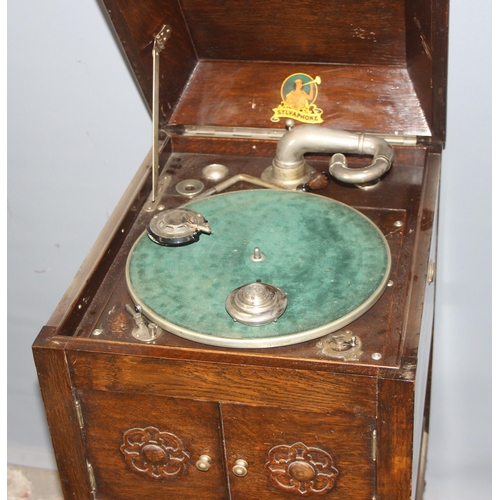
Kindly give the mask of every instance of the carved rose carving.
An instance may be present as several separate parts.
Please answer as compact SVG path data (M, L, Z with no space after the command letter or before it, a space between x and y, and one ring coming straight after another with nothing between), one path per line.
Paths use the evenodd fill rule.
M123 443L120 448L125 458L126 463L134 470L148 475L156 479L177 476L183 473L190 457L183 448L183 445L179 438L173 434L167 432L163 432L151 426L143 429L139 428L128 429L123 436Z
M280 489L304 496L312 494L323 494L334 488L335 480L339 473L334 466L332 457L325 451L318 448L309 447L299 442L291 445L279 445L269 450L268 461L265 465L271 473L270 478L273 484Z

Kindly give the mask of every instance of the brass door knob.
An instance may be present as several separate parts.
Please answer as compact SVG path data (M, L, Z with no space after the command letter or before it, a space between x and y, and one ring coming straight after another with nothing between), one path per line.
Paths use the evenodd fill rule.
M206 455L201 455L196 463L196 465L197 469L203 472L207 472L210 469L212 460L210 456Z
M247 466L248 468L248 464L245 460L241 459L237 459L235 463L232 470L234 475L238 477L243 477L247 475L248 471Z

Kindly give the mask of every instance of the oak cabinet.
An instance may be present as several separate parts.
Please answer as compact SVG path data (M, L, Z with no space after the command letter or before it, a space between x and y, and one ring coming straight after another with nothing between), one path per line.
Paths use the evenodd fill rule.
M437 227L441 157L445 140L448 1L404 0L313 2L246 2L231 10L229 2L190 0L102 0L156 123L154 148L145 159L62 300L32 346L65 500L192 500L283 500L303 497L350 500L417 500L423 496L431 376ZM166 326L156 337L154 325L143 325L146 335L137 335L138 322L143 321L127 282L127 258L153 217L161 211L184 206L202 183L202 195L269 188L261 178L277 156L277 139L294 126L274 114L278 107L287 110L283 88L301 74L316 89L313 119L321 116L322 126L356 133L361 144L366 133L392 141L394 161L378 183L347 183L332 177L312 195L352 208L379 231L390 259L375 301L347 324L295 344L237 346L205 343ZM306 152L308 168L329 172L330 154L318 149ZM200 274L209 275L213 262L205 262L202 255L196 262L199 274L189 275L192 265L183 266L186 282L195 292ZM351 171L367 166L366 153L346 151ZM320 297L306 307L309 318L332 305ZM170 25L172 34L161 54L152 50ZM234 271L223 256L216 255L220 276ZM207 308L197 315L209 323L216 314ZM218 315L231 322L220 300ZM159 197L152 196L153 184L163 186ZM290 264L280 262L276 268L286 273ZM306 250L300 259L314 265ZM286 240L293 250L295 232ZM315 285L303 271L303 282ZM302 120L301 111L287 109ZM322 281L329 269L319 269ZM189 302L182 312L189 317Z

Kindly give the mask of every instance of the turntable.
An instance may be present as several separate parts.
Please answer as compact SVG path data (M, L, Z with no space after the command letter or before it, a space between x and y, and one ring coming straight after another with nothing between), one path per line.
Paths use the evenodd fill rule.
M211 237L201 239L197 244L178 248L163 248L147 232L136 243L130 252L126 270L128 288L134 303L154 324L183 337L207 344L231 347L269 347L290 344L316 338L345 326L368 310L385 290L390 270L390 253L384 236L370 220L348 206L323 197L286 191L259 190L228 193L187 205L192 213L204 213L211 222Z
M34 354L65 498L112 500L159 499L291 499L303 496L360 500L422 498L428 428L439 176L445 128L447 5L440 2L291 2L241 3L237 9L226 3L196 0L131 2L103 0L153 114L153 142L151 150L63 299L33 345Z

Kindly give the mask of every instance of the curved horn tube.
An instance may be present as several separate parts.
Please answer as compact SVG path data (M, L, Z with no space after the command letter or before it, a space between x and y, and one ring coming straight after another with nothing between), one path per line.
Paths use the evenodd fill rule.
M369 182L377 179L390 169L394 154L393 148L383 139L362 133L347 132L315 125L303 125L294 128L283 135L278 144L275 158L272 165L272 169L280 173L295 170L301 172L305 171L306 165L304 154L308 152L319 152L324 153L335 152L359 154L367 154L373 156L373 161L369 166L359 169L350 168L339 162L330 162L330 173L342 182L359 184Z

